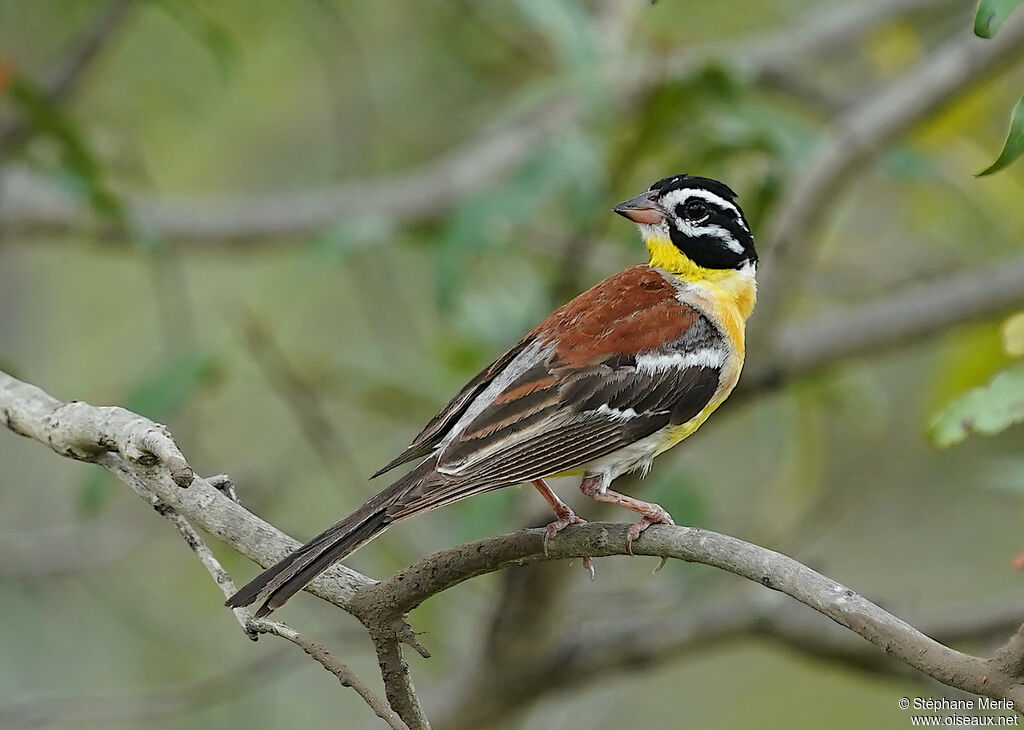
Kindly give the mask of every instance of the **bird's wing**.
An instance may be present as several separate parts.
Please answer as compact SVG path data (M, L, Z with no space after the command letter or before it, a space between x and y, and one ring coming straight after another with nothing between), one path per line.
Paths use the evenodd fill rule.
M443 480L432 480L421 489L414 489L388 512L396 519L504 485L540 478L579 467L641 439L670 424L682 424L699 413L715 397L728 350L721 334L701 312L677 300L675 287L650 267L635 267L600 284L554 313L527 338L528 344L465 406L436 450L436 472Z
M437 446L451 428L464 413L475 398L530 344L532 338L528 337L518 343L480 372L461 389L426 425L403 452L371 476L371 480L404 463L427 455Z

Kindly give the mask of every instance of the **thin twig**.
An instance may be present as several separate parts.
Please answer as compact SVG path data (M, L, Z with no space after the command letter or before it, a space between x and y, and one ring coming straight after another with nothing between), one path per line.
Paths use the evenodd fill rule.
M248 608L234 608L232 610L244 632L251 637L263 633L272 634L285 639L296 645L338 679L342 686L354 689L380 718L384 720L395 730L409 730L409 728L394 711L382 700L345 664L337 660L321 645L305 637L294 629L278 621L253 618ZM165 515L176 527L188 546L194 551L226 598L234 594L237 589L230 576L189 522L172 509L168 508Z
M365 683L354 674L348 666L338 661L324 648L283 623L264 619L253 619L248 622L247 628L257 633L269 633L285 639L302 648L305 653L322 665L325 669L336 677L343 686L350 687L356 691L381 719L385 720L394 730L409 730L409 727L388 704L374 694Z
M384 720L395 730L409 730L409 728L387 704L373 693L369 688L348 666L332 657L326 649L281 622L254 618L247 607L230 609L246 635L254 639L259 633L269 633L285 639L296 645L338 679L343 686L353 688L380 718ZM218 561L203 539L187 520L172 508L162 504L157 496L148 491L141 480L126 478L126 483L145 499L155 506L159 512L173 524L187 545L196 555L226 598L234 594L237 589L229 574ZM105 454L98 462L107 467L106 460L121 458L110 454Z

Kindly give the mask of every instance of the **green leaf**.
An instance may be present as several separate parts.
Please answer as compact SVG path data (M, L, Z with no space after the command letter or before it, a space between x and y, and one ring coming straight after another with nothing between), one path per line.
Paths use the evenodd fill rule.
M220 375L216 360L211 354L203 352L193 352L184 354L151 373L136 384L125 401L125 408L154 420L165 420L176 414L192 394L199 388L214 381Z
M988 39L993 37L1004 22L1017 6L1021 4L1024 0L980 0L974 24L974 31L977 36Z
M969 391L946 406L935 418L931 426L931 438L939 447L947 447L962 441L971 433L989 435L995 434L1014 424L1024 421L1024 364L1019 364L1004 371L996 376L986 385Z
M5 89L6 94L25 116L32 134L47 136L55 140L58 145L67 185L87 198L96 212L123 222L124 213L121 201L107 186L99 163L75 124L59 105L55 104L40 87L24 77L16 75L9 80Z
M1024 356L1024 312L1020 312L1007 319L1003 324L1002 331L1004 348L1007 354L1013 357L1020 357Z
M1015 106L1012 113L1009 131L1002 151L995 162L976 176L980 177L988 175L999 171L1011 164L1024 153L1024 96Z

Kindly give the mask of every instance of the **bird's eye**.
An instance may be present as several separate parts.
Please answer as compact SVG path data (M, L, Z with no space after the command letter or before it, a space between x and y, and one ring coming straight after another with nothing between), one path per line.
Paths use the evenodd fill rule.
M702 222L709 217L709 209L706 203L700 200L690 200L682 207L682 215L689 223L697 223Z

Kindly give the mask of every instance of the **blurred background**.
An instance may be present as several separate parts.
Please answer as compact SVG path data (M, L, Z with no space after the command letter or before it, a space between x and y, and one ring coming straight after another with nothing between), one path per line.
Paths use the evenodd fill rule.
M1019 416L1024 295L1024 163L976 179L998 156L1024 82L1024 41L977 70L959 58L1021 29L1015 17L990 41L972 37L973 2L905 0L859 4L772 0L702 3L679 0L350 1L184 0L40 2L0 0L0 368L61 398L121 405L168 424L191 463L203 474L231 473L246 507L304 540L381 488L365 478L400 450L456 389L556 306L604 277L645 259L637 233L609 209L665 175L686 172L720 178L738 191L761 247L765 306L752 323L747 378L731 403L642 480L622 480L622 490L663 504L679 522L724 532L788 553L960 649L988 653L1019 625L1024 589L1012 562L1023 552L1024 429L1005 426ZM435 728L848 728L909 726L899 697L948 693L788 599L705 567L674 563L652 578L656 559L599 558L596 583L562 562L477 578L428 601L411 616L434 658L410 657L414 678ZM40 445L0 433L0 726L5 728L372 727L377 721L358 697L283 641L246 642L212 581L172 528L99 468L56 458ZM371 576L385 576L430 551L547 520L534 490L509 488L400 525L346 562ZM370 641L352 617L307 595L292 602L281 618L325 644L375 687L380 682ZM930 93L926 70L952 61L966 76L918 109L909 90ZM238 583L257 573L253 564L217 543L213 546ZM894 109L897 122L866 140L850 132ZM632 515L574 501L585 518L627 521Z

